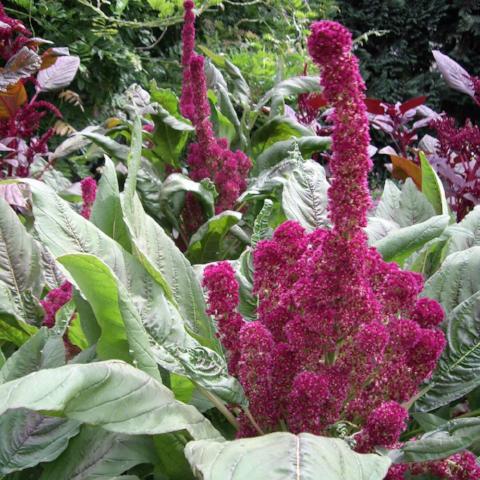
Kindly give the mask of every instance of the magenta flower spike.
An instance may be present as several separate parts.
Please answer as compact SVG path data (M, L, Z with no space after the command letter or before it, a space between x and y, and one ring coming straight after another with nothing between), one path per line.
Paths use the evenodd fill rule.
M372 204L367 179L371 163L367 150L369 142L368 123L364 101L364 84L359 73L358 62L351 52L351 34L337 22L323 21L313 24L308 42L309 53L320 68L324 96L334 110L333 156L330 165L333 178L328 194L331 229L321 229L308 233L296 222L288 221L279 226L271 239L259 242L253 254L254 274L254 293L258 296L257 321L248 324L241 319L235 305L238 295L233 269L226 261L205 268L204 286L208 289L209 312L217 319L220 337L230 359L236 359L230 370L242 383L250 403L250 411L261 429L266 432L287 429L293 433L306 432L331 436L338 424L348 424L357 442L357 451L368 452L379 446L391 447L396 445L407 424L408 416L405 406L418 391L420 384L429 378L445 345L444 333L438 328L444 316L441 306L433 300L419 297L423 287L423 276L402 270L394 263L386 263L375 249L369 247L363 230ZM259 434L242 415L239 437ZM403 478L403 467L390 470L391 478Z

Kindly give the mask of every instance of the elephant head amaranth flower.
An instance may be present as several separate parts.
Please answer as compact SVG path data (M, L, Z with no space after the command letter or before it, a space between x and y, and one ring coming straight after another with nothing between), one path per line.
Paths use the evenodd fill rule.
M322 21L313 24L308 42L310 55L321 70L321 83L325 97L334 110L333 155L329 165L333 176L328 194L328 207L332 228L307 232L296 222L288 221L276 229L272 238L259 243L254 252L254 291L258 297L257 321L245 322L237 312L238 288L232 267L226 261L205 268L204 285L208 291L209 313L216 317L220 338L227 351L231 373L239 378L249 399L250 411L258 427L264 432L287 429L295 433L306 432L330 436L340 422L347 425L356 440L356 449L361 452L371 451L376 446L390 447L395 445L406 426L408 414L404 406L417 392L420 384L430 376L445 345L444 333L437 327L443 319L443 309L432 299L418 298L423 286L423 277L416 273L403 271L394 263L385 263L375 249L368 246L364 230L368 211L372 203L366 179L372 164L367 151L369 143L368 120L364 100L365 86L359 74L358 61L351 53L352 41L350 32L336 22ZM246 417L241 419L241 436L255 435L255 429Z
M194 53L195 39L195 16L193 11L194 5L193 1L187 0L184 4L185 12L182 36L183 46L182 62L183 70L183 81L180 108L183 115L192 121L195 128L197 141L189 146L187 161L189 168L189 175L193 180L198 181L209 178L213 181L219 194L216 206L216 213L232 208L237 198L247 188L246 178L251 167L251 162L247 155L239 150L234 152L229 149L227 138L215 138L213 126L210 118L211 112L207 94L207 88L204 67L204 57Z

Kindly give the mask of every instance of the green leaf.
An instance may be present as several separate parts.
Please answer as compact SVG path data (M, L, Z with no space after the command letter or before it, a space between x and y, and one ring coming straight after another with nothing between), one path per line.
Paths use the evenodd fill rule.
M97 344L97 352L101 358L106 359L118 358L130 362L157 380L161 381L157 365L150 348L148 337L143 326L138 312L133 305L126 291L114 276L109 267L93 255L81 254L72 254L62 256L58 259L67 269L92 307L96 318L103 332Z
M426 243L431 240L439 236L445 229L450 221L448 215L439 215L417 224L391 231L383 238L373 243L373 244L381 254L384 260L389 262L394 261L402 265L407 258Z
M98 133L81 131L77 135L81 135L87 138L100 147L104 150L106 154L117 159L122 161L126 161L128 155L129 149L127 146L119 143L112 138Z
M398 208L395 220L402 227L406 227L418 224L426 221L435 215L435 210L424 194L417 189L412 179L408 178L403 186L399 200Z
M201 45L199 48L217 67L222 68L226 71L232 80L234 88L233 91L233 95L244 108L249 105L251 93L248 85L239 68L222 55L216 54L206 47Z
M72 364L53 369L41 370L16 380L0 385L0 415L9 409L26 408L35 411L48 412L52 415L61 416L102 427L107 431L135 435L147 434L153 435L185 430L195 439L222 439L207 419L193 407L175 400L171 391L147 374L125 363L118 361L107 361L88 364Z
M224 360L216 353L198 345L180 329L181 323L175 322L174 312L164 303L159 303L155 308L157 315L143 325L141 316L128 292L115 277L106 265L92 255L80 254L63 255L59 260L69 271L94 310L96 318L102 329L102 335L97 345L97 352L104 358L122 358L130 361L136 366L158 380L160 378L156 362L169 371L184 375L228 401L239 403L243 403L243 394L240 386L234 378L229 376ZM162 336L162 320L173 317L173 330L166 341ZM96 285L102 285L100 292ZM179 337L175 343L175 336Z
M410 416L415 419L423 430L427 432L435 430L440 426L448 421L436 415L430 413L414 412Z
M305 433L297 435L282 432L227 442L205 441L190 442L186 448L186 456L198 478L205 480L243 480L247 478L251 480L290 480L314 480L318 479L333 480L382 480L390 467L390 459L374 454L361 455L351 450L345 442L339 439L320 437Z
M293 138L286 140L278 141L262 152L256 159L251 174L254 175L258 175L264 170L274 166L283 160L289 157L293 147L297 144L304 158L310 158L313 153L325 151L330 146L331 142L330 137L306 136L298 138Z
M41 267L41 258L40 251L33 238L27 231L6 201L0 198L0 282L9 290L15 317L25 323L34 324L38 322L41 315L36 298L40 295L43 282Z
M296 77L292 77L284 80L276 84L275 87L266 93L255 107L255 111L258 111L269 102L271 98L278 97L283 98L291 96L298 96L299 94L317 92L321 91L321 85L320 87L319 77L307 76L300 76Z
M54 460L67 448L69 439L78 433L80 424L76 421L44 416L24 409L17 409L8 411L0 416L0 474L6 474L35 466L40 463Z
M430 277L425 284L422 294L424 296L435 299L441 303L447 315L458 305L480 290L480 246L476 246L469 249L451 254L445 260L437 272Z
M423 152L419 152L420 162L421 162L422 182L422 192L426 197L434 208L437 215L448 214L448 206L443 185L437 174L430 164Z
M54 368L65 364L65 351L63 341L61 337L51 334L47 328L43 327L33 336L8 358L0 371L0 384L11 381L42 369Z
M88 349L89 344L82 329L79 316L76 314L68 327L67 334L68 339L72 344L76 346L82 350Z
M184 205L185 193L189 192L195 195L200 202L206 215L208 218L214 215L214 187L210 190L204 182L195 182L183 174L175 173L168 176L162 186L160 196L161 208L169 212L171 217L175 220L179 217Z
M307 137L311 137L313 134L312 130L302 125L291 118L286 116L278 116L269 120L257 130L255 132L252 136L251 146L254 157L257 157L268 148L278 142L288 140L292 138Z
M123 217L120 200L120 195L115 166L109 157L105 155L105 164L102 171L102 176L99 182L95 201L90 219L90 221L111 238L117 241L124 248L129 251L131 247Z
M124 250L91 223L76 213L50 189L39 182L28 180L31 187L36 228L43 241L56 256L82 254L99 258L95 270L101 260L113 273L119 288L127 291L146 331L155 341L155 345L159 346L155 358L165 369L188 377L230 402L243 403L244 399L241 387L236 380L228 375L225 359L214 351L199 345L197 339L187 333L185 322L174 304L168 302L160 285L150 276L137 259ZM203 309L195 311L202 314L212 329L211 340L216 341L211 319L206 316L203 295L192 267L166 234L150 217L146 216L136 195L133 220L142 236L142 243L131 240L135 251L139 253L145 244L146 251L155 255L155 261L166 262L172 276L172 283L181 297L190 301L195 292L194 287L198 288L199 301L203 302ZM106 316L107 321L112 321L116 327L114 336L104 330L104 352L107 357L112 353L122 359L140 360L130 357L128 350L131 346L121 338L122 318ZM102 284L92 283L86 277L83 286L93 303L94 297L101 294ZM124 194L128 196L135 185L127 180ZM200 308L184 302L182 306L188 309ZM113 311L108 303L106 307L108 315ZM130 308L127 302L124 308L127 312ZM188 282L183 278L191 274ZM192 321L194 316L188 316L187 320ZM136 319L133 311L130 319ZM158 276L158 271L152 270Z
M133 153L128 166L129 170L123 201L123 209L126 222L135 253L151 276L162 286L168 299L175 303L183 319L202 344L209 346L219 352L221 351L211 319L206 314L206 306L201 288L190 263L176 246L174 242L156 222L146 214L140 201L135 193L136 177L139 165L139 146Z
M273 203L270 199L266 199L263 205L261 210L255 219L254 224L253 230L251 238L251 245L254 249L258 243L262 240L270 237L272 233L272 230L269 225L269 221L273 210Z
M238 223L243 216L238 212L227 210L213 217L200 227L192 237L186 255L192 263L206 263L214 261L222 257L222 243L225 237L232 227Z
M287 218L298 222L309 231L328 225L327 212L327 193L329 186L323 167L312 160L308 160L298 164L297 168L289 175L287 182L283 185L282 202L282 206Z
M415 403L414 407L416 411L424 412L431 411L462 397L480 385L480 292L477 292L460 304L450 312L447 318L447 347L444 351L423 396Z
M110 432L97 427L83 425L80 434L71 440L67 450L54 461L45 466L40 480L88 480L94 478L103 479L108 476L119 475L140 463L155 463L156 457L154 452L152 439L147 436L139 435L134 436Z
M209 59L205 64L205 72L206 74L208 87L214 91L218 100L218 106L221 112L232 124L235 128L240 141L240 146L246 146L246 141L241 124L229 95L227 84L222 74Z
M446 422L444 421L442 425L418 439L407 442L402 446L400 459L404 462L422 462L445 458L471 446L473 442L477 441L480 435L480 419L476 418L460 418Z
M166 475L169 480L193 480L193 475L184 453L185 441L179 434L174 433L155 436L154 441L155 449L159 458L158 469L161 475Z

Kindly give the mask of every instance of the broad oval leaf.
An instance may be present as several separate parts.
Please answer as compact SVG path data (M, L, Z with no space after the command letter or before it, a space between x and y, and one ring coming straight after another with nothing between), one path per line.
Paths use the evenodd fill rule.
M109 431L127 434L147 434L151 435L186 430L196 439L222 439L207 419L193 407L175 400L172 392L147 374L119 360L87 364L72 364L57 368L38 371L16 380L0 385L0 415L9 409L26 408L35 411L49 412L86 423L98 425Z
M328 225L327 212L327 204L328 202L327 193L329 186L323 167L312 160L308 160L305 162L299 162L297 167L288 177L288 181L283 185L282 200L282 206L287 218L296 221L308 230L313 230Z
M266 169L272 167L288 157L289 157L293 147L297 144L304 158L310 158L314 153L326 150L331 144L331 137L305 136L298 138L293 138L286 140L278 141L268 148L263 151L256 159L254 166L251 173L254 175L260 175L261 172Z
M467 394L480 384L480 292L477 292L452 310L447 318L447 336L448 344L426 389L425 393L413 404L416 411L425 412L433 410L449 403Z
M70 441L68 448L54 461L45 466L40 480L88 480L94 478L104 479L113 475L119 475L140 463L155 463L156 458L151 437L140 435L128 435L110 432L98 427L83 425L80 434Z
M448 214L448 206L443 185L437 174L430 164L424 153L420 151L419 155L421 164L421 189L423 193L435 209L436 214L440 215L443 214Z
M232 227L238 223L242 217L241 213L233 211L227 210L209 219L206 223L202 225L192 237L187 252L187 256L192 263L200 264L211 262L222 256L222 244L223 240Z
M47 68L40 71L37 76L37 81L36 85L38 90L44 92L48 92L58 90L67 86L72 82L80 65L80 57L67 55L65 56L59 56L56 60L54 64Z
M189 442L186 447L186 456L198 478L204 480L263 480L267 479L272 480L382 480L390 467L390 459L374 454L361 455L351 450L345 442L339 439L320 437L307 433L296 435L282 432L228 442L204 441Z
M425 434L420 438L405 443L400 450L401 453L397 461L401 459L402 462L422 462L445 458L469 447L480 437L480 419L476 418L460 418L448 421L443 421L443 424Z
M32 236L27 231L7 202L0 197L0 281L10 292L17 318L27 323L35 323L39 312L36 311L34 297L40 295L43 281L41 269L41 257L40 250Z
M373 244L381 254L386 262L395 261L401 265L407 258L426 243L434 238L438 237L445 229L448 225L450 218L446 215L439 215L431 218L421 223L415 224L407 227L392 231L383 238Z
M69 420L62 418L48 417L23 409L8 410L0 416L0 474L6 474L35 466L42 462L48 462L54 460L67 448L69 439L77 434L79 430L80 423L74 420Z
M480 246L476 246L466 250L453 253L447 257L437 272L432 275L426 282L422 295L435 299L441 303L446 313L450 313L454 308L475 293L480 290Z

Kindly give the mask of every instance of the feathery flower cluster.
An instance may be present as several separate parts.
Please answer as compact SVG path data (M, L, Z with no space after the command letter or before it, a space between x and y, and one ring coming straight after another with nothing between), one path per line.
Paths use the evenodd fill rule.
M85 177L80 183L83 203L81 211L81 214L84 218L89 219L91 214L91 210L95 201L97 189L97 185L95 180L91 177Z
M211 112L207 94L207 89L203 57L194 53L195 34L193 9L194 5L191 0L187 0L184 4L185 10L183 34L183 48L182 63L184 70L182 93L180 104L182 114L191 120L195 128L197 141L189 146L187 161L189 168L189 175L193 180L198 181L209 178L213 181L219 194L216 209L216 214L233 207L237 198L247 188L246 178L251 167L251 160L240 150L234 152L229 149L227 138L215 138L213 126L210 119Z
M368 121L364 103L364 85L358 71L358 63L351 53L352 42L350 32L336 22L322 21L313 24L308 44L310 54L322 70L321 81L326 99L334 108L333 156L330 165L334 177L329 190L329 213L333 227L307 233L297 222L289 221L278 227L271 239L260 242L254 253L254 292L258 295L257 321L242 324L232 303L239 295L233 271L225 262L205 268L204 284L207 288L210 311L217 319L220 337L228 351L232 373L239 378L249 399L251 413L263 431L273 431L285 426L291 431L328 435L336 422L347 422L355 426L358 451L369 452L376 446L389 447L396 445L408 419L408 414L402 405L416 393L420 384L430 376L445 345L444 335L438 326L443 319L443 311L435 301L418 297L423 287L423 277L417 273L402 271L395 263L385 263L375 248L369 248L363 229L371 202L366 177L370 168ZM240 435L252 434L248 426L244 425ZM220 299L228 299L228 304L221 304Z
M43 324L49 328L52 328L55 324L55 316L59 309L71 300L73 291L71 282L65 281L61 286L50 291L45 298L39 301L45 312Z

